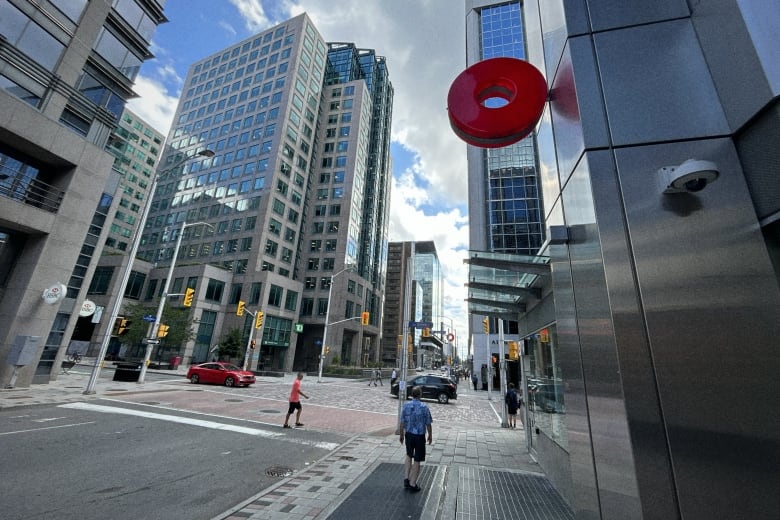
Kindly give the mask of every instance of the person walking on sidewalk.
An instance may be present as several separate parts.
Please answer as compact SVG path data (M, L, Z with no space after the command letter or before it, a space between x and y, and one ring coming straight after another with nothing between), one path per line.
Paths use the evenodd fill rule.
M403 486L411 492L419 492L421 489L417 483L420 471L420 465L425 459L426 454L425 435L426 429L428 434L427 444L432 444L432 417L428 406L420 401L422 392L420 387L414 387L411 392L412 400L403 406L400 424L400 443L406 445L406 456L404 461L405 477Z
M508 417L508 423L510 428L515 429L516 427L517 412L519 407L519 399L518 394L513 383L510 382L508 386L508 390L505 397L505 403L507 407Z
M391 386L394 385L397 379L397 371L394 367L391 373Z
M477 373L472 373L471 376L471 378L475 392L477 390L478 378L476 374Z
M301 382L304 376L304 372L299 372L295 381L293 382L289 400L289 406L283 427L286 428L292 428L289 424L289 419L293 412L297 410L295 426L300 427L304 426L304 424L300 422L300 419L302 408L299 395L309 400L309 398L301 389Z

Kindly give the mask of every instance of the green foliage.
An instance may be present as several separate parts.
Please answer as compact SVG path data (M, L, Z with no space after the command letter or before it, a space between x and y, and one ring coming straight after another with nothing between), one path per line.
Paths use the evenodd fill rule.
M243 336L242 330L239 328L231 328L219 339L219 350L218 350L220 359L225 359L239 357L243 357L246 346L246 342Z
M161 345L171 348L181 347L196 336L192 326L193 322L190 309L167 306L164 310L160 323L170 326L167 337L161 339ZM143 320L143 316L155 314L158 309L135 303L131 303L124 306L123 316L130 322L129 326L125 334L120 335L119 339L122 343L130 345L137 345L150 334L151 324Z
M335 365L340 365L340 358L338 354L337 354L333 356L332 360L332 364Z
M323 374L338 375L361 375L363 370L362 368L349 366L351 367L343 366L328 365L323 368Z

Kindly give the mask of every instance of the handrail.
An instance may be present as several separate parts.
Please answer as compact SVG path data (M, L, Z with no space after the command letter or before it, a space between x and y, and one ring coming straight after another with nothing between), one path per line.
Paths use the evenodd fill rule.
M28 177L17 171L0 165L0 197L9 198L51 213L57 213L64 197L64 191L37 179Z

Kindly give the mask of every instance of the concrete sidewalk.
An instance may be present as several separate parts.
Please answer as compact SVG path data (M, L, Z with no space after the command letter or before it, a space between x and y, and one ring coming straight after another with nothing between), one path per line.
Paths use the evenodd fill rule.
M310 519L361 520L365 518L404 519L412 518L458 520L505 519L552 520L573 519L574 515L527 452L524 431L500 428L499 423L434 421L434 438L419 480L422 491L415 494L403 490L403 462L405 451L392 428L358 433L321 460L265 489L212 520L263 519L298 520ZM170 382L179 382L186 373L186 369L150 371L160 375L171 375L164 381L147 381L142 384L110 380L113 371L106 369L95 386L95 394L84 395L92 368L81 364L47 385L34 385L29 388L0 389L0 410L23 406L75 402L140 392L153 392L171 388ZM468 399L484 401L484 406L490 406L486 393L468 390L464 384L462 394L469 393ZM286 389L294 376L287 375L278 380ZM341 380L323 378L323 384L336 383Z

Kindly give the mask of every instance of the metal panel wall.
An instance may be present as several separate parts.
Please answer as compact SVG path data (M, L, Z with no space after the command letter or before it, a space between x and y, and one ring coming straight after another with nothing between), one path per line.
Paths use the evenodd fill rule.
M708 140L621 149L615 152L634 259L661 402L682 518L775 518L780 507L779 453L780 425L776 411L780 360L772 347L780 336L780 293L731 139ZM697 194L660 195L654 176L656 169L667 164L678 164L691 157L716 161L722 177Z

